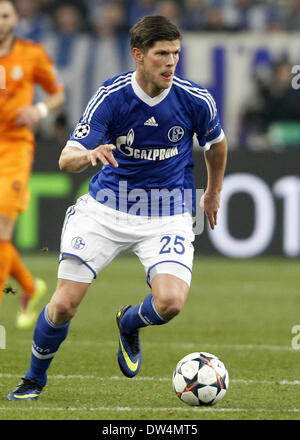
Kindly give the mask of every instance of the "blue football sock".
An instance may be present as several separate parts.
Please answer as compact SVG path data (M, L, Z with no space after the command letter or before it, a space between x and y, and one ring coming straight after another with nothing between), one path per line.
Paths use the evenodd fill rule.
M167 323L168 321L162 318L157 312L155 308L152 294L149 294L140 305L130 307L123 316L121 322L122 327L125 333L131 333L137 329L143 327L150 325L161 325Z
M60 345L67 336L70 321L65 324L56 324L51 321L48 315L47 306L46 306L39 315L36 325L33 339L31 361L30 367L26 374L25 378L34 378L39 385L45 386L47 379L47 370Z

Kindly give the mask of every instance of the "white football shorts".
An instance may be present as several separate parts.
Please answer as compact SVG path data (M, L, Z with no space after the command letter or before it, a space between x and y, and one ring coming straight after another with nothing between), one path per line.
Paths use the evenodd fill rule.
M58 272L58 278L87 283L91 283L98 273L116 257L124 251L131 250L138 256L146 273L147 281L150 286L153 279L157 274L163 273L173 275L183 280L190 286L191 279L194 249L193 245L194 235L192 228L192 216L188 213L170 216L154 217L148 217L129 214L112 209L98 202L88 194L78 198L76 203L67 210L61 236L61 247L60 262Z

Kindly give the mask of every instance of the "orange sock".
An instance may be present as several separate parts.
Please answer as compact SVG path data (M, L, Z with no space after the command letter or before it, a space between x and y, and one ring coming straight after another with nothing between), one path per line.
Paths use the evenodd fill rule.
M32 297L36 291L34 279L31 274L22 262L19 254L16 248L11 244L12 250L12 255L10 275L19 283L24 293L28 297Z
M3 290L5 286L5 284L10 274L11 266L12 259L13 255L12 245L10 241L0 241L0 305L2 300L3 294Z

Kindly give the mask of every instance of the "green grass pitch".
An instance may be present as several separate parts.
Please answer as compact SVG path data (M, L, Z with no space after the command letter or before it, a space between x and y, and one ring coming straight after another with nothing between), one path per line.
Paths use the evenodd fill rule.
M142 329L141 334L143 353L143 362L139 375L133 379L123 378L117 363L118 334L115 322L116 311L124 304L138 304L149 292L142 267L136 257L124 256L116 259L101 273L91 287L71 325L68 338L62 345L49 370L48 383L37 402L8 402L5 397L17 384L28 368L33 330L20 331L15 328L15 318L19 305L18 298L20 294L5 296L0 313L0 322L6 329L6 349L0 349L0 420L57 420L95 419L100 420L206 420L300 419L300 351L292 347L292 339L298 347L298 336L292 333L293 326L300 325L299 260L275 259L232 260L221 258L195 258L192 284L189 297L182 313L167 325ZM207 351L219 356L229 370L230 382L229 389L224 399L213 407L196 408L187 406L178 399L172 388L171 379L174 367L183 356L194 351ZM42 253L27 256L23 259L35 275L44 278L48 284L48 292L40 307L47 303L55 287L57 266L56 256Z

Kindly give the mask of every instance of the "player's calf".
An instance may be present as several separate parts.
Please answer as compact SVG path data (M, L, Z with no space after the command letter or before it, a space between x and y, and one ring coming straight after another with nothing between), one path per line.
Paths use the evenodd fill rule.
M47 371L61 344L67 336L70 322L59 324L54 323L49 316L48 311L48 307L46 306L39 315L34 332L32 346L30 367L25 376L20 384L8 397L9 400L32 400L37 398L42 389L47 384Z

